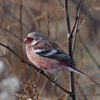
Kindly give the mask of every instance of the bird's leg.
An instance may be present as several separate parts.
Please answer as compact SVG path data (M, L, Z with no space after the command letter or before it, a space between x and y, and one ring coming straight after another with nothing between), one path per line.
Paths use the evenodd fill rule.
M55 78L53 82L51 82L53 86L55 86L57 81L57 72Z
M57 82L57 72L54 80L54 82Z

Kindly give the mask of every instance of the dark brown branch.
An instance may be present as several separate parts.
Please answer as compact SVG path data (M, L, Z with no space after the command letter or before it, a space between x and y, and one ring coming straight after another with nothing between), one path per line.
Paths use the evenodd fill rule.
M21 59L21 61L25 63L36 70L39 70L36 66L28 62L22 58L12 50L11 50L9 46L3 45L5 44L0 43L0 45L6 48L10 51L20 59ZM65 92L71 95L72 97L73 93L67 90L61 86L57 83L55 83L55 86L59 87L61 89ZM46 77L46 78L52 82L54 82L51 78L46 75L43 71L39 72Z
M66 21L67 25L68 33L69 35L71 31L70 26L69 14L68 9L68 2L69 1L65 0L65 7L66 19L67 23Z

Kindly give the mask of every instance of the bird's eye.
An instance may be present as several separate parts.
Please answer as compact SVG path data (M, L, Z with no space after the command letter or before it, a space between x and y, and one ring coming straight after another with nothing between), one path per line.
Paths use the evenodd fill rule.
M31 41L35 39L34 38L30 38Z

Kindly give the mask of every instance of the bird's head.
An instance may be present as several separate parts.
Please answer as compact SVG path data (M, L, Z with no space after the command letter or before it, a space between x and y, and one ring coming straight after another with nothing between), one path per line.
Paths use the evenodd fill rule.
M27 42L25 43L30 44L34 46L35 45L39 42L40 42L44 41L48 38L46 37L42 34L38 32L32 32L31 34L30 32L24 40L24 42Z

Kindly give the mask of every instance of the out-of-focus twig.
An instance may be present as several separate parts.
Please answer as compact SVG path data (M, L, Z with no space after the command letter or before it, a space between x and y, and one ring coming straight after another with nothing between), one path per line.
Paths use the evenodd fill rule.
M20 0L20 10L19 14L20 18L20 38L22 38L22 0ZM26 69L25 64L26 63L22 63L22 65L23 67L26 80L28 83L28 78ZM20 53L22 58L24 58L23 54L22 45L22 41L20 39Z
M20 38L22 38L22 34L23 36L22 31L22 0L20 0L20 4L19 2L20 6L20 10L19 12L20 20ZM26 68L25 63L22 62L22 64L23 68L26 81L28 82L28 77ZM20 39L19 45L20 43L20 54L23 59L24 57L22 47L22 41Z
M39 93L40 98L42 96L45 89L45 87L48 81L49 80L45 79L41 87L41 89Z
M60 47L64 46L67 42L67 40L64 40L60 45Z
M86 15L83 19L78 29L78 32L80 30L83 25L86 21L89 15L92 13L93 9L92 9L94 6L97 0L94 0L92 6L91 7L86 14ZM100 67L100 65L99 64L93 56L85 44L81 38L80 34L79 36L79 39L85 49L91 58L96 64L98 67L99 69Z
M83 41L80 35L79 34L79 39L81 43L91 58L95 63L98 67L99 69L100 67L100 65L99 64L93 56L92 54L87 47Z
M34 23L36 27L35 29L37 32L39 27L38 24L38 20L36 18L38 17L35 17L35 16L30 8L30 7L26 1L23 6L25 7L28 13L33 20L33 24Z
M80 89L82 88L77 85L76 86L78 86L76 88L78 92L78 96L79 94L80 99L85 100L89 100L85 94L84 93L82 89Z
M22 98L24 95L29 86L33 87L32 88L32 92L33 90L32 94L33 92L32 96L26 98L30 98L37 100L38 100L38 94L36 89L36 85L35 81L31 80L27 81L29 82L25 82L25 81L22 83L26 84L27 84L27 85L22 94L20 97L20 100L22 100ZM35 98L36 98L37 99L35 99Z
M12 18L16 20L16 21L20 23L20 21L15 17L17 16L14 16L11 12L6 9L6 7L4 7L0 2L0 8L1 6L3 10L7 13L12 16ZM22 25L26 30L26 31L30 32L31 30L26 24L22 23Z
M37 88L38 86L42 75L40 73L37 79L36 86Z
M92 13L93 9L94 6L97 0L93 0L92 6L89 8L83 19L78 28L78 32L80 30L86 21L89 15Z
M0 27L0 28L6 31L7 32L8 32L18 39L22 41L23 41L20 37L15 34L7 29L6 29L1 26Z
M20 82L23 89L24 89L24 85L22 84L20 79L19 78L17 74L14 70L10 63L1 50L0 49L1 56L10 69L12 73L13 73L16 78L17 76L17 78Z

